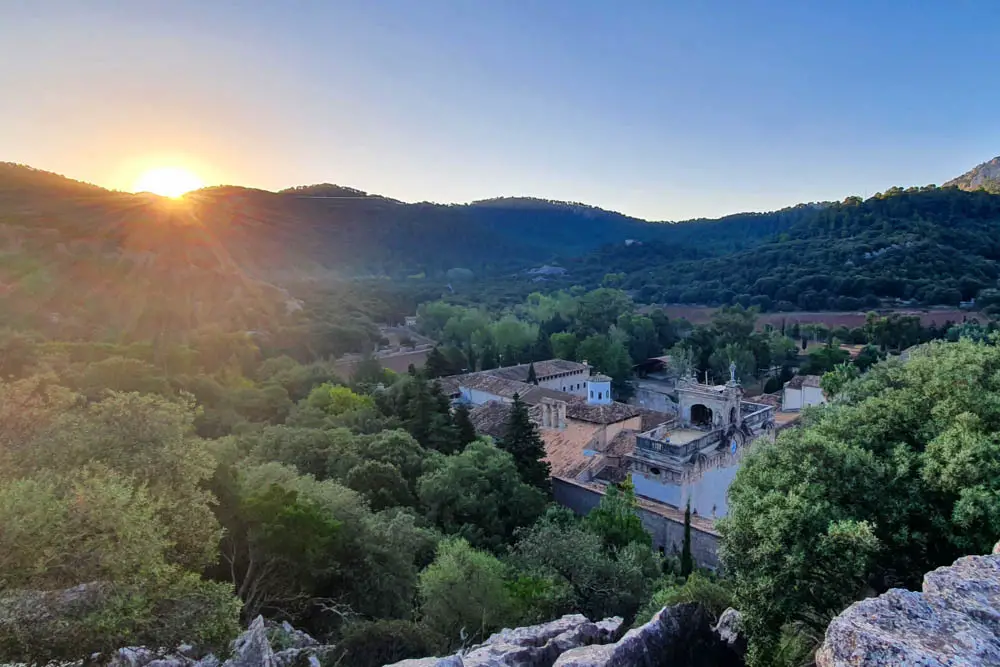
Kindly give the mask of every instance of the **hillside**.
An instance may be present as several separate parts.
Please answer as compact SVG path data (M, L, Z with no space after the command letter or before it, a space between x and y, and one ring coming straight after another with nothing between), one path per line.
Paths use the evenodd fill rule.
M441 292L449 269L464 268L479 280L463 288L467 300L485 292L511 298L531 290L597 285L610 280L645 302L758 305L765 310L867 309L887 298L953 306L996 284L1000 269L1000 196L951 188L894 189L865 201L852 197L841 203L804 204L769 213L750 213L678 223L653 223L583 204L527 198L501 198L462 205L408 204L343 186L320 184L275 192L232 186L207 187L179 200L111 191L24 166L0 163L0 305L5 321L73 337L112 338L124 332L140 338L213 326L228 330L270 330L279 322L302 320L300 298L315 287L361 277L376 278L384 285L406 284L411 297L397 307L410 309L421 291L433 297ZM569 269L565 276L530 276L521 271L549 262Z
M656 246L603 249L587 262L605 273L623 272L622 287L636 291L641 300L670 303L730 304L758 305L765 310L854 310L878 306L881 299L899 299L927 305L938 304L953 306L978 294L982 289L995 287L1000 271L1000 196L945 188L896 188L865 201L853 198L803 214L769 237L732 252L662 263Z
M944 187L953 186L965 190L971 191L982 189L995 193L1000 193L1000 157L996 157L991 160L981 164L962 175L945 183Z

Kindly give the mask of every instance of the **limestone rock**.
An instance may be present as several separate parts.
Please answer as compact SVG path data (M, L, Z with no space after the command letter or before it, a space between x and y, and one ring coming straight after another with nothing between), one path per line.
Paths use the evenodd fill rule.
M1000 556L966 556L951 566L940 568L925 575L922 593L893 589L880 596L855 603L833 620L827 630L825 640L817 655L817 667L862 667L878 665L965 666L1000 665Z
M536 667L550 667L559 655L570 649L595 643L606 643L614 638L622 624L622 619L617 617L603 621L599 624L591 622L583 614L565 615L560 619L539 625L503 630L493 635L482 644L469 649L462 657L464 667L497 667L501 666Z
M709 616L700 605L692 603L664 608L644 625L628 631L617 643L576 648L565 652L554 662L554 667L643 667L716 666L738 664L713 634Z
M247 631L242 634L234 643L234 651L232 657L225 662L223 667L279 667L276 661L268 639L264 620L262 616L258 616L250 625Z
M736 655L741 658L745 655L747 647L747 640L742 628L742 619L739 611L729 608L722 613L713 631L720 641Z
M618 617L609 618L596 623L579 614L573 614L550 622L537 625L503 630L492 635L483 643L469 648L464 654L438 658L409 659L395 663L389 667L550 667L561 654L574 648L592 644L613 641L620 633L624 620Z

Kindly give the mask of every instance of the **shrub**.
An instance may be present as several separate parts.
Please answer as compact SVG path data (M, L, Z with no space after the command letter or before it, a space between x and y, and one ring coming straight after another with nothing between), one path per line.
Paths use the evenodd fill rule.
M708 575L695 571L688 578L686 582L680 583L671 582L657 590L643 608L637 613L634 626L641 625L649 621L663 607L692 602L700 603L709 613L718 618L724 610L732 606L732 593L723 580L716 580Z
M335 663L352 667L377 667L409 658L420 658L434 655L443 650L446 642L443 637L422 623L400 620L380 620L373 622L359 622L348 625L336 647Z

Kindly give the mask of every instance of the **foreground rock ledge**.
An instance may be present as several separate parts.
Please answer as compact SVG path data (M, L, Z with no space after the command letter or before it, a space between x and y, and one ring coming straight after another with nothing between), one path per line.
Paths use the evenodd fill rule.
M742 664L738 650L732 645L741 643L737 635L739 623L738 612L727 610L726 623L715 629L711 625L709 614L698 604L683 604L662 609L650 622L628 632L616 641L622 629L622 619L617 617L594 623L580 615L570 615L549 623L503 631L492 636L485 642L462 653L446 657L405 660L386 667L728 667Z
M1000 666L1000 555L963 557L951 565L925 574L922 593L893 589L878 597L854 603L832 621L827 630L825 640L816 657L818 667L857 667L903 665L919 665L923 667Z

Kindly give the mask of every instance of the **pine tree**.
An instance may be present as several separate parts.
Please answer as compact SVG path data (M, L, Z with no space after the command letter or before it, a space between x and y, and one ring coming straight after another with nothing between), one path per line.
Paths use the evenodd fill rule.
M497 353L495 346L491 340L487 340L483 347L480 357L480 370L489 370L497 368L498 364Z
M523 481L548 493L550 489L550 466L544 459L546 455L544 443L535 424L531 421L527 407L515 393L504 436L501 441L502 448L512 454Z
M528 373L526 383L538 386L538 381L535 369L533 362L529 363Z
M685 512L683 541L680 564L681 570L681 575L686 578L693 572L693 560L691 550L691 514L690 499L688 499Z
M449 371L449 365L448 361L437 346L429 352L424 365L424 372L427 377L432 378L437 378L447 375Z
M458 440L462 448L466 445L476 439L477 435L475 428L470 419L468 406L461 404L454 410L453 419L458 435Z
M532 347L531 354L533 361L541 361L551 359L553 355L550 338L550 336L543 327L539 327L538 335Z

